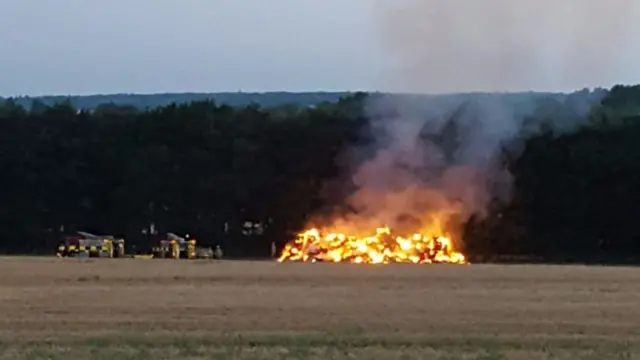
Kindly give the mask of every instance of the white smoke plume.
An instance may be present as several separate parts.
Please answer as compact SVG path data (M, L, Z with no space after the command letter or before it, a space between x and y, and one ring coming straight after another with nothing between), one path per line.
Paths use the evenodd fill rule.
M640 51L632 41L632 34L640 24L638 11L640 4L633 0L587 1L582 0L538 1L512 0L381 0L376 7L383 49L396 61L387 86L399 91L417 93L486 91L563 90L622 82L637 74L631 64L640 63ZM357 166L352 179L358 189L346 200L354 210L353 214L334 219L330 227L370 233L372 228L385 224L402 231L446 231L459 238L460 225L472 214L483 214L493 197L506 199L510 193L511 175L500 160L501 147L517 138L523 125L524 115L532 110L533 98L476 94L472 102L464 103L464 97L436 98L427 101L396 96L374 96L369 105L372 129L376 133L375 154L367 161ZM581 102L571 105L583 115L588 108Z
M609 87L616 84L640 81L640 71L637 65L640 60L640 43L635 41L640 29L640 2L633 0L559 0L393 0L375 0L374 13L383 54L391 56L393 62L391 71L385 78L385 86L393 91L439 93L478 91L570 91L581 88L598 86Z

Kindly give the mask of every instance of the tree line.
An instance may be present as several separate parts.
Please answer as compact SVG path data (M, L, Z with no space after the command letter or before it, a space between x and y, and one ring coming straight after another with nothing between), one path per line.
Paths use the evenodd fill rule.
M277 107L289 105L304 106L310 106L325 102L335 102L341 97L348 96L352 93L344 92L270 92L260 93L238 92L221 92L217 93L167 93L145 94L107 94L64 96L60 95L54 96L39 96L35 97L23 96L11 98L14 102L29 110L45 106L50 106L66 101L78 109L89 110L113 105L141 110L176 104L184 104L192 102L213 100L217 103L236 107L257 104L263 107Z
M62 235L79 230L125 237L128 246L148 249L156 236L168 232L189 234L205 245L220 245L229 257L268 257L272 242L280 247L302 228L312 213L339 203L340 197L326 195L326 184L341 176L340 157L350 148L371 142L366 104L372 94L356 93L314 106L283 106L264 108L254 105L232 107L205 100L145 109L109 104L89 110L76 109L71 103L39 104L28 109L10 98L0 104L0 228L3 232L0 251L7 253L51 253ZM635 221L640 211L640 164L635 156L640 154L640 86L615 86L591 102L579 125L567 130L558 125L578 115L567 110L594 93L577 92L566 97L540 97L529 116L541 129L527 139L517 157L504 156L515 180L509 202L494 201L486 217L472 217L465 226L464 252L477 259L506 255L568 260L623 259L640 256L639 231Z

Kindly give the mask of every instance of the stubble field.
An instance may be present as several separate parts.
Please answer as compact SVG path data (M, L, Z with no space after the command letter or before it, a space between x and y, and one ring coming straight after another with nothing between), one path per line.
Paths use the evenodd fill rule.
M83 359L502 359L640 359L640 268L620 268L565 266L514 266L482 265L460 266L415 266L407 265L363 266L344 264L280 264L273 262L196 261L111 259L1 258L0 263L0 359L24 358Z

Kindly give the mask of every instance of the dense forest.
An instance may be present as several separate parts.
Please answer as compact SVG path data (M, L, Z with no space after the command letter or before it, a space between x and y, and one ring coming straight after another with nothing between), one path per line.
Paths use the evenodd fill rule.
M33 97L25 96L13 97L12 101L28 110L37 109L61 103L68 103L77 109L86 110L92 110L116 107L127 109L143 110L166 106L173 104L180 105L200 101L213 101L217 104L238 107L257 105L264 108L283 107L289 106L300 107L310 107L328 103L335 103L341 98L354 95L350 92L266 92L262 93L240 92L221 92L217 93L168 93L146 94L107 94L66 96L60 95L38 96ZM483 93L460 93L458 94L423 95L418 96L423 103L434 104L450 101L457 101L461 99L472 99L484 95ZM536 93L524 92L508 94L512 97L527 98L532 96L561 99L567 95L560 93ZM602 92L602 88L595 91Z
M218 93L168 93L146 94L104 94L67 96L59 95L39 96L35 97L23 96L12 98L14 102L29 110L45 106L51 106L61 102L70 103L75 109L90 110L112 106L116 106L144 110L175 104L179 105L197 101L206 101L211 100L220 105L239 106L258 105L262 107L291 106L307 107L327 102L334 103L342 97L353 94L346 92L271 92L261 93L239 92L222 92Z
M271 242L281 246L305 225L311 214L340 204L340 196L326 196L327 184L344 177L339 159L353 146L364 148L372 141L368 125L373 115L367 105L376 94L352 93L306 102L277 102L267 106L251 101L244 105L231 105L211 99L171 103L156 107L109 102L86 109L67 100L24 106L24 99L4 99L0 105L0 194L0 227L4 235L0 243L0 251L8 253L51 253L63 234L79 230L125 237L128 245L148 248L153 234L166 232L189 233L205 244L223 246L227 257L269 257ZM484 217L473 217L464 225L464 250L473 260L501 256L521 256L568 261L624 261L640 257L640 231L634 222L640 211L640 148L640 86L616 86L609 90L584 90L570 94L492 94L520 107L526 124L533 124L516 153L505 143L504 160L514 180L508 201L495 199ZM470 98L463 95L429 99L407 96L406 102L414 101L415 118L433 116L427 109L442 104L454 110L468 105ZM460 111L446 113L448 124L455 124ZM444 126L442 137L454 136Z

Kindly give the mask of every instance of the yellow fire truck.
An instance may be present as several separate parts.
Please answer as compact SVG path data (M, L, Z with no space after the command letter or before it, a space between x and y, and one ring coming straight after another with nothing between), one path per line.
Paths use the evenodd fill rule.
M57 256L62 257L97 257L120 258L125 257L124 239L118 239L112 236L96 235L86 232L78 231L76 235L67 236L59 245L57 251Z

